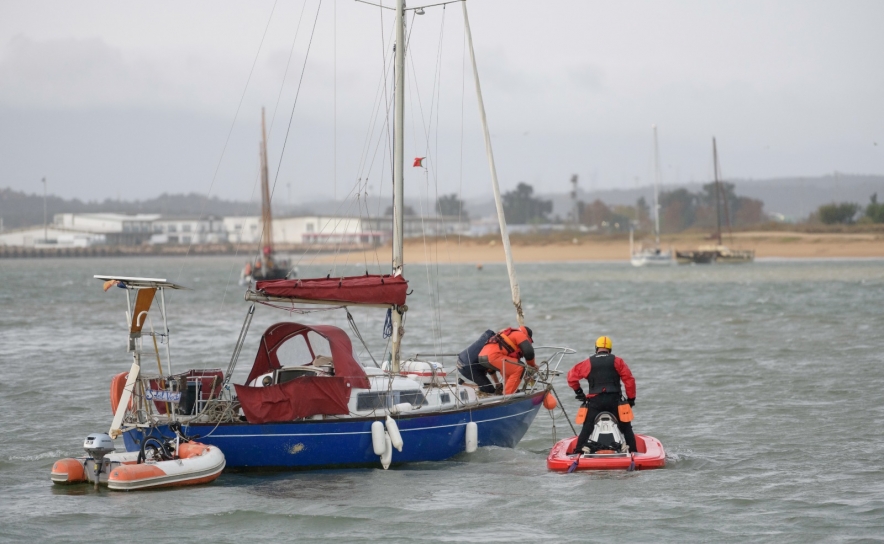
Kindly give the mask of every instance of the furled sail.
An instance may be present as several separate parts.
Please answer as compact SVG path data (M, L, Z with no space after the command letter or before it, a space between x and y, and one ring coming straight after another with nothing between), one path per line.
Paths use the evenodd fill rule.
M404 305L406 300L407 282L402 276L380 275L365 275L361 276L316 278L257 281L255 294L264 296L270 299L287 299L306 302L386 305Z

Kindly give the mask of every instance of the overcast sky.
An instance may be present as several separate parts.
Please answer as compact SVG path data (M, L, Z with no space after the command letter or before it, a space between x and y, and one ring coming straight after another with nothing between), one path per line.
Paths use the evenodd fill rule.
M302 0L200 1L0 1L0 187L39 193L46 175L50 193L86 199L153 197L163 192L195 192L239 200L254 198L261 106L267 107L271 177L277 180L276 197L296 202L335 196L342 201L360 180L372 194L389 191L389 153L382 120L372 114L384 102L383 71L388 68L392 12L350 0ZM504 190L526 180L541 192L565 192L572 173L579 174L582 189L631 187L651 181L652 124L657 124L664 184L707 180L711 175L711 137L717 136L724 178L760 178L840 172L884 174L884 1L685 1L681 2L469 0L470 18L499 175ZM467 198L491 195L471 73L463 44L463 17L458 3L410 19L406 144L408 196L462 191ZM416 156L429 156L427 171L409 166ZM287 131L299 82L302 88Z

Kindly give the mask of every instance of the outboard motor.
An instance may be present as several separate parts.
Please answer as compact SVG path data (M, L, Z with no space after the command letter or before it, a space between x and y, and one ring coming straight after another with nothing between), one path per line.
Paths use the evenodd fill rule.
M587 445L591 454L599 453L603 454L620 453L628 453L628 446L618 428L616 418L610 412L600 412L595 420L595 426L589 439Z
M100 477L104 463L104 459L106 455L115 451L114 442L108 434L101 433L89 435L85 440L83 447L87 454L94 459L95 490L98 488Z

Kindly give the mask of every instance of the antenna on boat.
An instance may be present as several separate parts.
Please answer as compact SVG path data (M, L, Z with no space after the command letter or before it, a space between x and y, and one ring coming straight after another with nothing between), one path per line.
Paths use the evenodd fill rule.
M393 229L392 264L394 276L402 276L403 270L404 192L404 76L406 43L404 30L405 20L404 16L405 6L404 0L397 0L395 20L396 30L394 76L394 134L393 157ZM402 325L402 317L406 307L392 306L391 372L394 376L399 373L401 337L404 332Z
M519 326L524 326L524 318L518 282L515 274L507 226L503 209L499 186L485 110L480 84L476 60L466 5L466 2L462 2L465 28L472 64L480 118L483 127L486 150L490 170L495 201L510 283L513 303L515 307Z

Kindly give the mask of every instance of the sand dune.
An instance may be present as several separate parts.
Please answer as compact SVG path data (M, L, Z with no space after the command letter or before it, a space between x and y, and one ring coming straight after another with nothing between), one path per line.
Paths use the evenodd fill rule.
M734 234L733 243L727 238L723 241L732 248L755 249L757 258L884 258L884 235L872 233L843 234L835 233L767 232L742 232ZM625 261L629 259L629 244L626 238L584 236L570 241L527 241L516 239L512 242L514 258L517 262L614 261ZM443 263L492 263L505 261L500 240L479 240L464 238L443 240L407 240L404 251L408 263L436 262ZM700 235L663 236L661 246L684 250L712 243ZM389 260L390 246L378 248L377 253L382 261ZM348 259L362 260L362 252L353 252Z

